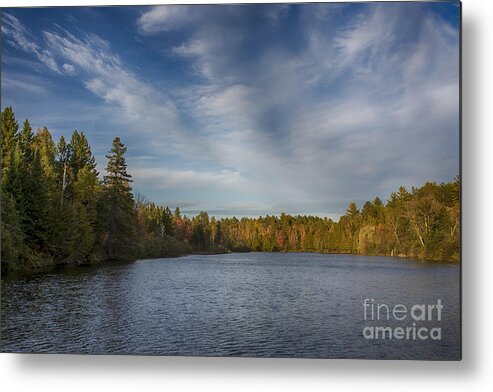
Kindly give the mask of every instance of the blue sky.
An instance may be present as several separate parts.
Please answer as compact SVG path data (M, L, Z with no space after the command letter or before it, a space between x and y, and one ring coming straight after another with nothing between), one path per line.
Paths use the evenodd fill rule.
M12 105L20 122L28 116L33 127L48 127L56 140L76 129L87 134L100 169L104 173L105 157L114 137L119 135L128 147L128 170L134 177L134 190L157 202L179 208L191 214L204 209L217 216L256 216L283 212L338 217L352 200L360 204L379 195L384 200L401 185L418 187L425 181L450 181L459 171L459 7L453 3L367 3L286 5L207 5L189 6L2 9L2 107Z

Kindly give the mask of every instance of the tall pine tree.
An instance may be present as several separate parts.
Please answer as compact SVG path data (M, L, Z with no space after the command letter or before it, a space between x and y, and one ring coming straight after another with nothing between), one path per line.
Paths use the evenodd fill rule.
M95 158L92 154L89 143L83 131L79 133L77 130L73 132L70 143L70 166L72 167L74 178L76 181L79 171L84 168L88 171L93 171L97 175Z
M30 124L27 118L26 118L24 122L22 131L20 132L19 137L20 145L26 155L26 159L29 161L33 160L32 159L32 144L34 135Z
M10 154L15 147L16 141L18 134L19 125L15 118L15 116L11 106L5 108L1 115L1 124L2 140L1 144L2 148L2 168L7 167Z
M127 167L125 157L127 149L117 136L113 141L113 146L108 155L106 156L108 160L99 207L99 223L100 233L99 237L107 259L112 260L121 260L132 259L134 253L136 236L135 233L136 221L134 205L134 200L131 186L132 178L127 172Z

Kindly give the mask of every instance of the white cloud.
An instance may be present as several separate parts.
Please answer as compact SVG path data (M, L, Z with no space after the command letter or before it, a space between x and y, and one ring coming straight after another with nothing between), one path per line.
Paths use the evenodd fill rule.
M35 42L32 35L17 18L10 14L2 11L2 33L7 37L7 41L12 45L28 53L33 54L36 58L47 66L51 70L60 74L60 70L50 51L41 49Z
M346 6L317 5L302 7L300 30L296 35L296 44L270 44L264 30L257 30L245 21L238 7L159 6L151 8L138 18L137 25L143 35L164 33L188 27L182 41L166 47L162 52L176 61L182 59L190 71L190 85L166 90L143 82L110 47L109 43L94 35L76 37L68 33L43 32L46 48L34 47L17 36L16 44L50 67L43 53L61 65L66 75L77 71L86 88L102 100L114 123L123 125L118 131L131 135L139 154L154 157L145 161L146 168L135 164L131 169L138 185L148 189L233 190L262 199L269 208L303 206L309 211L332 213L343 211L346 202L386 196L400 185L419 185L424 180L448 181L458 163L458 33L417 3L392 5L369 5L361 8L361 13L345 20ZM287 7L264 8L261 18L269 31L275 31L284 21ZM179 169L163 169L163 151L176 154L180 161ZM193 125L183 126L181 116L187 116ZM24 38L30 32L16 25Z
M141 33L146 34L151 34L163 31L169 31L181 27L186 24L191 22L197 18L197 6L171 5L166 5L162 6L157 6L153 7L142 15L140 17L137 21L137 25Z
M76 71L74 66L71 64L64 63L62 67L63 70L67 75L72 76L76 75L77 71Z
M38 77L22 75L15 73L10 73L6 78L2 72L2 95L9 93L14 93L19 91L23 91L29 94L39 95L46 94L48 90L45 82Z
M349 61L362 52L366 50L370 50L370 55L373 55L380 51L394 39L396 38L395 31L395 16L388 12L385 12L384 8L375 8L375 11L369 15L360 15L359 20L347 29L340 32L338 36L334 41L336 48L341 51L342 65L346 65Z
M133 172L136 183L149 188L160 189L171 189L175 188L190 189L196 189L206 187L212 188L219 186L221 190L226 187L234 189L242 184L243 180L239 172L228 170L212 171L180 170L176 170L153 167L134 167Z
M232 85L224 88L219 88L204 94L194 95L192 99L190 96L191 109L193 115L200 119L206 129L213 134L221 133L223 135L235 130L247 131L250 128L254 127L256 105L255 100L255 89L244 85Z
M196 142L181 125L178 111L172 99L163 92L158 90L151 85L142 81L132 72L126 69L119 56L112 51L109 43L96 35L90 34L82 38L78 38L66 31L64 35L45 31L43 35L50 50L63 60L69 62L64 69L67 74L81 70L83 83L86 88L105 102L111 107L118 109L115 113L109 113L113 118L114 123L123 125L117 132L133 139L136 131L142 134L143 138L152 138L156 146L162 144L173 147L177 150L191 150ZM144 139L140 138L140 142L144 144Z
M173 101L164 91L156 89L153 85L144 82L133 72L126 68L119 56L113 52L109 43L97 35L91 33L78 37L60 28L56 31L42 31L41 36L44 40L36 43L31 32L15 17L4 13L4 19L8 21L1 29L13 41L9 43L31 53L43 64L49 68L69 77L77 76L85 88L105 102L104 106L91 112L97 122L102 115L113 124L114 132L133 143L136 151L162 152L165 145L167 153L190 156L196 156L197 151L201 149L201 140L181 124L180 114ZM57 62L64 65L58 70Z
M197 39L172 48L172 52L180 56L187 57L191 57L205 55L208 50L208 45L207 41L203 40L199 40Z
M111 75L112 71L117 70L121 67L119 56L111 52L108 42L103 40L94 34L89 34L82 38L78 38L67 32L63 35L59 33L44 31L43 36L50 50L62 58L70 61L88 72Z
M221 136L216 139L211 149L221 164L238 169L248 180L250 189L285 201L306 200L318 195L330 194L332 200L358 200L378 196L385 197L400 185L417 185L426 180L450 180L454 159L458 170L458 70L458 48L457 33L430 13L423 11L418 13L394 6L375 5L356 17L341 30L327 30L328 18L338 16L325 13L319 23L307 24L304 32L308 44L295 53L284 52L275 47L265 52L255 53L254 73L236 59L238 53L228 37L229 27L215 29L212 35L209 26L196 26L194 39L176 48L175 53L193 58L207 83L187 89L189 111L213 136L216 129ZM241 26L234 31L241 37Z

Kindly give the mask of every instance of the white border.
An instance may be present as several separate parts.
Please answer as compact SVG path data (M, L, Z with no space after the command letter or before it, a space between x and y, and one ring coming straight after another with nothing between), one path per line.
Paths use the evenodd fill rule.
M492 384L492 342L493 310L490 305L493 298L493 259L490 248L493 219L492 211L493 207L493 165L492 82L493 2L484 0L463 0L463 7L463 274L463 362L441 362L273 359L150 357L29 355L0 354L0 384L2 390L60 391L144 391L149 390L232 391L281 390L285 391L338 390L382 392L388 390L409 391L486 391ZM117 5L173 3L168 1L109 0L105 1L28 1L2 0L1 6ZM203 1L179 1L178 3L206 3ZM229 1L215 0L215 4Z

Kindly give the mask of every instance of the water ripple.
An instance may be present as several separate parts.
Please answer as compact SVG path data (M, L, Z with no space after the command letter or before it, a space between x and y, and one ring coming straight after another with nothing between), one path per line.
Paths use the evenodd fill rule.
M2 351L11 352L98 353L287 357L429 359L457 359L459 355L459 268L439 265L429 266L414 262L389 258L339 255L250 253L147 260L124 265L68 270L2 280ZM363 320L362 301L368 296L390 304L401 303L434 303L438 297L445 301L442 341L368 341L362 337Z

